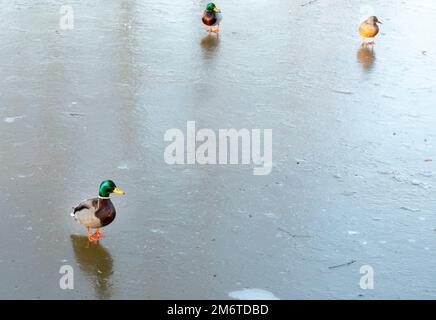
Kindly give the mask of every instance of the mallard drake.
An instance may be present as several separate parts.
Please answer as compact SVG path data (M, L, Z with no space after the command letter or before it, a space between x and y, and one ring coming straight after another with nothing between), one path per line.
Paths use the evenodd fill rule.
M99 229L108 225L114 221L116 214L115 208L110 199L110 194L113 193L124 195L125 193L117 187L114 182L110 180L106 180L101 183L99 189L99 196L96 198L88 199L81 202L73 208L71 215L76 221L86 227L89 242L90 241L98 241L103 235ZM96 230L94 234L91 234L91 228Z
M362 41L362 45L366 44L366 39L369 38L375 38L375 37L379 32L379 28L378 23L382 24L382 22L380 22L376 16L372 16L367 19L360 25L359 32L363 39ZM374 44L374 41L367 43L368 44Z
M209 32L213 32L218 33L220 32L220 28L219 25L222 19L221 9L220 11L219 7L218 9L214 3L208 3L204 12L202 19L203 23L209 27ZM215 30L213 30L212 26L216 26Z

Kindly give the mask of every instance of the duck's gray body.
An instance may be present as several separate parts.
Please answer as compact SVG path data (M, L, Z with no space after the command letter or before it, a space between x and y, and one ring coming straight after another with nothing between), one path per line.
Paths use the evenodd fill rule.
M85 200L81 202L75 207L73 209L71 216L79 223L86 227L89 227L94 229L103 227L108 225L115 219L116 213L114 206L109 198L103 198L99 197Z
M216 21L214 25L215 27L215 25L219 25L222 20L222 16L221 11L219 13L215 13L216 17Z

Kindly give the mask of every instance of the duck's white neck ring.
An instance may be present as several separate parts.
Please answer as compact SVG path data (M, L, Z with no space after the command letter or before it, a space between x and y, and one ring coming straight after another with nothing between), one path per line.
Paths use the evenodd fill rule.
M98 196L99 199L109 199L109 197L106 197Z

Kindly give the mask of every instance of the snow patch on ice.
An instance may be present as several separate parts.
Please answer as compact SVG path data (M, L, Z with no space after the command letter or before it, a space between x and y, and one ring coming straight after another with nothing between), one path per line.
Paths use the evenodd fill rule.
M128 170L128 165L124 163L122 164L120 164L117 168L121 170Z
M268 291L261 289L254 288L250 289L245 289L238 291L234 291L229 293L229 296L234 299L243 300L279 300L279 298L277 297L272 293Z
M272 219L277 219L278 217L275 213L271 212L265 212L264 215L265 216Z
M421 210L417 208L405 207L407 206L403 206L399 208L406 211L414 212L418 212Z
M22 179L26 178L31 177L35 174L31 173L29 174L18 174L17 177Z
M165 232L159 229L150 229L150 231L153 233L162 234Z
M3 120L4 122L9 123L14 123L16 120L21 119L25 116L15 116L13 117L5 117Z

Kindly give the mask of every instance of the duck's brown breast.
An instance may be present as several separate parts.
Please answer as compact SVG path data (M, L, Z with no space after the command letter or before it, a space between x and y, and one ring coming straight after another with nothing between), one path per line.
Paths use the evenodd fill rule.
M216 23L217 19L215 13L213 12L209 12L205 11L203 15L202 20L205 25L212 26Z
M376 36L377 35L379 31L379 27L376 25L372 25L365 23L364 23L360 26L359 31L362 37L368 38L372 38Z
M99 199L98 209L95 213L95 215L101 222L102 227L106 226L113 222L116 216L116 211L110 199Z

